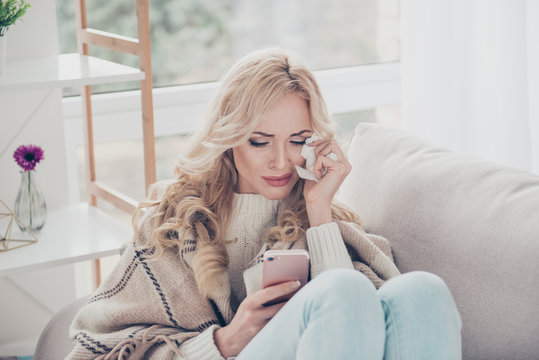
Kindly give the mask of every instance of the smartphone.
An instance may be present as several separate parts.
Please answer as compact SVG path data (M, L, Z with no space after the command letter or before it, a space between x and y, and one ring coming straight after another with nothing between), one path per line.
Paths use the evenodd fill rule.
M273 300L263 305L271 305L285 301L292 297L297 291L307 283L309 271L309 253L305 250L297 249L291 250L269 250L264 253L263 260L263 275L262 286L263 288L285 282L295 280L299 280L301 284L296 291Z

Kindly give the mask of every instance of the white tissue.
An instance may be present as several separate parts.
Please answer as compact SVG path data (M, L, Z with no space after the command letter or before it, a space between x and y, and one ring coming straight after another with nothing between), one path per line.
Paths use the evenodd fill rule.
M315 148L307 145L319 139L317 135L313 134L310 138L306 139L305 143L301 150L301 154L306 160L305 169L300 167L296 165L295 167L298 173L299 177L307 180L319 181L313 172L313 168L316 161ZM337 160L337 157L335 153L331 152L330 154L326 155L326 157L333 160ZM327 169L323 169L322 173L325 174L326 170Z

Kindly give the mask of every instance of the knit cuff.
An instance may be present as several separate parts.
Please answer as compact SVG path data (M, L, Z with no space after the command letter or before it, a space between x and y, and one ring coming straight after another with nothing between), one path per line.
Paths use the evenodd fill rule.
M185 357L181 359L190 360L224 360L214 341L213 334L218 327L217 325L213 325L205 330L194 338L192 338L181 344L180 349L184 356Z
M314 278L322 272L332 268L348 268L353 269L353 265L344 243L343 239L338 226L336 222L331 222L324 224L309 228L306 233L311 262L311 278Z

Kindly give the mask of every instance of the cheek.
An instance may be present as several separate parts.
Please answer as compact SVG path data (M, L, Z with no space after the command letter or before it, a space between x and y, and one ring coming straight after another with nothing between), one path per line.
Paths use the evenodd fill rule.
M246 175L253 172L256 168L257 163L257 157L249 148L245 148L241 147L233 148L234 162L237 170L240 175Z
M303 166L305 163L305 159L301 154L301 150L302 146L290 145L289 146L287 150L288 152L288 157L290 160L294 165Z
M305 157L304 159L302 155L301 157L301 147L297 148L295 148L290 150L289 154L289 158L294 165L303 166L305 163Z

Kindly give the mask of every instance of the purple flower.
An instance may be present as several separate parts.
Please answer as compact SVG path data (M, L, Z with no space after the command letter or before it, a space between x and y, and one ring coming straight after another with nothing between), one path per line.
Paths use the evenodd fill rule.
M44 153L40 146L32 145L20 145L15 151L13 155L16 162L24 171L30 171L34 169L37 164L44 158Z

